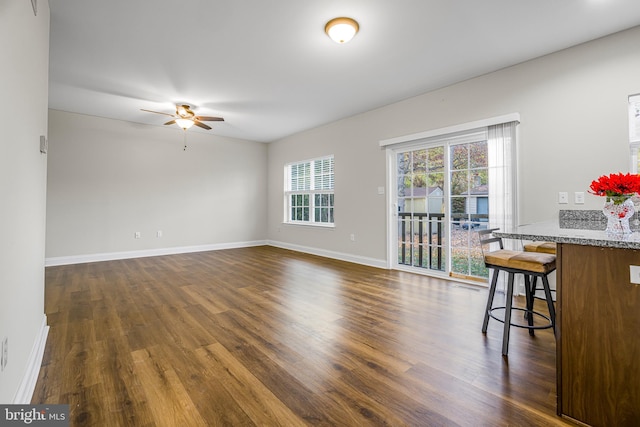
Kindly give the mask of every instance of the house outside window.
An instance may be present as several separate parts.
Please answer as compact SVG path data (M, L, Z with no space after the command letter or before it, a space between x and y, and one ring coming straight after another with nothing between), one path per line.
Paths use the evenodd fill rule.
M287 164L285 168L285 223L321 226L334 226L334 156L325 157Z

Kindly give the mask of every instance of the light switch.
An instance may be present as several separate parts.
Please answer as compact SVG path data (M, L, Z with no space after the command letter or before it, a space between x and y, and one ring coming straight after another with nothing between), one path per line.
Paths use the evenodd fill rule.
M568 198L568 192L559 192L558 195L558 203L561 204L567 204L569 203Z
M45 135L40 135L40 151L41 153L46 154L48 150L48 141Z
M636 284L640 284L640 266L630 265L630 282Z

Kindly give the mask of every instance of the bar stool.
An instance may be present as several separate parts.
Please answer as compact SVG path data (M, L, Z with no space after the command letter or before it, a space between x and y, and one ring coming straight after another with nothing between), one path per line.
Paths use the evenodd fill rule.
M502 239L491 234L499 229L478 230L485 266L494 270L489 291L482 329L482 333L486 334L490 317L504 324L502 351L503 356L507 356L508 352L509 334L511 326L528 329L532 337L535 329L553 328L555 333L555 309L552 301L547 275L556 269L556 256L546 253L505 250ZM531 294L531 278L541 277L549 312L548 316L533 310L533 298ZM516 273L524 276L526 299L526 308L512 307L514 280ZM500 271L506 272L508 276L505 306L492 307L496 289L498 276ZM517 310L525 312L527 324L523 325L511 321L512 310ZM534 325L534 316L545 319L547 323L540 325ZM492 243L499 243L499 250L485 251L485 247L489 248ZM500 318L493 313L497 310L504 310L504 317Z

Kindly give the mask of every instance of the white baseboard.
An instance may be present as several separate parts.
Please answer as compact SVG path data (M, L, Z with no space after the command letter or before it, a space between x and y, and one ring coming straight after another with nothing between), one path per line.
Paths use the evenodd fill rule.
M61 257L51 257L45 259L45 267L105 261L167 255L218 250L267 245L349 262L380 268L387 269L387 261L382 259L377 259L321 249L271 240L254 241L204 245L184 247L164 248L145 250L81 255Z
M266 245L267 241L263 241L235 242L231 243L215 244L181 247L163 248L144 250L82 255L59 257L45 258L45 267L105 261L167 255L209 251Z
M23 405L30 404L33 396L43 359L49 328L46 315L43 315L43 319L40 330L34 342L27 364L25 373L13 400L13 404L21 404Z
M267 245L320 256L354 263L379 268L387 269L387 261L385 260L359 256L355 255L332 251L282 242L268 240Z

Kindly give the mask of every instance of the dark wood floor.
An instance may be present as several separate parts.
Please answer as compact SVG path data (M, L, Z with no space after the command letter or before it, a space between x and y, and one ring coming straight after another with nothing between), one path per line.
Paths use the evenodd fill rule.
M383 270L267 247L249 248L46 268L46 312L51 329L33 403L70 403L71 426L275 426L322 425L355 426L371 425L410 426L542 426L569 425L555 415L555 341L550 330L539 331L533 339L525 330L513 328L508 362L501 357L501 324L492 321L486 337L480 331L487 290L407 273Z

